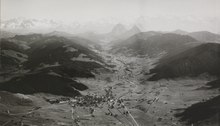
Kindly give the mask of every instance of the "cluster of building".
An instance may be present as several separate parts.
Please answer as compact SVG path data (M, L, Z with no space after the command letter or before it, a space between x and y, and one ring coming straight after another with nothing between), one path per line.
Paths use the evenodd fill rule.
M55 99L44 99L47 101L51 103L52 104L58 104L67 103L71 106L72 112L72 118L76 124L80 121L80 119L79 115L76 114L76 108L79 107L88 110L91 117L95 117L94 113L95 109L95 108L99 108L105 110L105 115L108 115L113 117L117 117L119 113L120 114L125 115L127 116L129 112L125 106L124 102L128 99L116 98L116 94L115 96L112 91L112 87L109 87L104 89L105 93L104 95L90 94L78 96L73 97L75 98L70 98L66 97Z

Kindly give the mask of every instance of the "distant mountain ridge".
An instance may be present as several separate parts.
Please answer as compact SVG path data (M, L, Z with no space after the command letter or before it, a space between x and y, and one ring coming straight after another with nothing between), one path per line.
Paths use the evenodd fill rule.
M124 25L120 24L116 24L112 29L113 30L109 33L107 34L112 34L113 36L117 36L122 34L126 32L127 30Z
M130 51L131 54L138 55L145 55L154 56L156 55L164 52L169 53L173 53L181 49L182 50L189 47L191 43L197 42L197 40L191 37L186 35L182 35L170 33L163 33L151 31L147 32L143 32L136 34L133 36L128 38L128 39L115 43L112 47L112 52L115 53L129 53L126 51Z
M213 33L206 31L197 31L199 32L194 32L187 34L190 36L200 41L211 42L220 42L220 35L218 34Z
M173 31L170 33L173 33L183 35L187 35L188 33L189 32L179 29Z
M123 40L136 34L141 32L141 31L138 27L134 25L132 28L128 29L122 24L116 24L112 29L110 32L101 34L96 33L92 32L89 32L78 34L78 36L88 39L100 42L100 43L104 43L106 42L108 43L114 41Z
M5 31L0 29L1 30L0 39L3 38L8 38L13 37L17 34L11 32Z
M54 29L60 28L58 29L64 28L64 25L55 21L51 20L42 19L44 20L36 19L28 19L20 17L21 18L16 18L8 20L2 21L1 24L0 28L6 31L9 31L17 33L25 33L34 32L38 32L40 33L49 31L53 29L56 30Z

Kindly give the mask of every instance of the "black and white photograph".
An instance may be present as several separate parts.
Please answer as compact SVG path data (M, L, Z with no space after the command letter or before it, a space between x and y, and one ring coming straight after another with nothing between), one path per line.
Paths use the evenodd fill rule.
M0 126L220 126L220 0L0 0Z

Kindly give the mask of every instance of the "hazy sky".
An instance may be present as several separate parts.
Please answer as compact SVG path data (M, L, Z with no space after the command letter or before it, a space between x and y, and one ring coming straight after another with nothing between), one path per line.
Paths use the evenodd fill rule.
M140 25L157 29L165 30L168 28L173 29L178 28L186 29L190 30L190 27L194 27L198 29L198 30L207 29L220 32L220 24L218 23L220 20L220 0L1 0L1 19L8 19L20 17L31 18L60 20L65 22L78 21L80 22L95 21L93 22L102 20L107 21L113 21L125 23L134 23L138 21L142 23ZM201 23L206 26L198 25ZM157 24L155 24L155 19L156 21ZM199 29L197 28L202 27Z

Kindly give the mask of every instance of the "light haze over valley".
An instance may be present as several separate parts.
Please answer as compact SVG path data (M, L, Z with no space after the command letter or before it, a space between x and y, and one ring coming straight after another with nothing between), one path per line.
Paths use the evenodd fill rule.
M215 0L0 0L0 118L0 126L7 126L219 126L220 122L220 29L220 0Z

